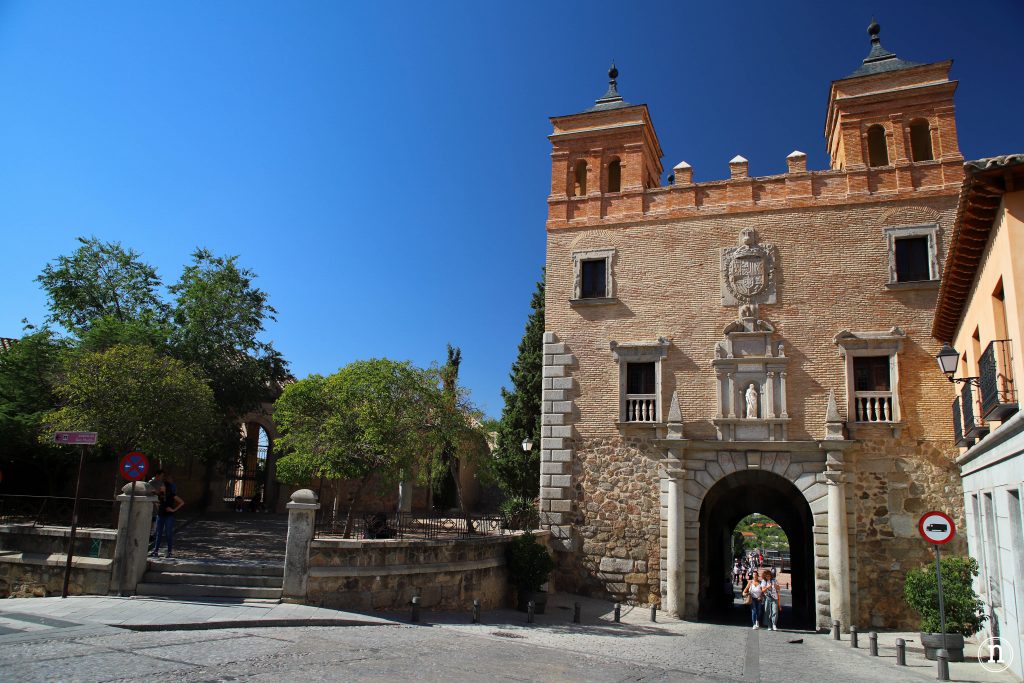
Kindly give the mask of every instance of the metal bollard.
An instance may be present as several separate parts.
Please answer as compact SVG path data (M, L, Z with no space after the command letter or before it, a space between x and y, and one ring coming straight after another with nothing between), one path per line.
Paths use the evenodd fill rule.
M574 608L573 623L580 623L581 619L581 606L579 602L574 602Z
M896 664L899 666L906 666L906 643L904 639L898 638L895 643L896 649Z
M834 620L832 626L832 635L833 639L837 641L841 639L840 632L840 620Z
M621 603L614 603L614 623L620 623L621 613Z
M479 599L473 599L473 612L472 623L480 623L481 604Z
M535 602L531 600L528 602L527 619L527 623L534 623L535 607Z
M652 622L656 622L657 620L657 605L652 605L651 608L650 617L650 621Z
M859 648L858 641L858 631L856 626L850 626L851 648Z
M937 680L944 681L949 681L949 679L948 651L944 648L937 650Z
M869 633L869 655L877 657L878 655L878 633L873 631Z
M419 614L420 596L413 596L411 602L412 605L411 610L411 622L415 623L419 622Z

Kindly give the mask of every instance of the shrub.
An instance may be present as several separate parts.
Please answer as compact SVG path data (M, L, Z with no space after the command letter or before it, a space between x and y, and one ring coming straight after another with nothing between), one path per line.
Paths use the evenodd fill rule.
M505 500L499 508L505 528L516 530L529 531L539 527L539 517L536 501L520 496L512 496Z
M977 561L970 557L948 557L941 560L941 571L945 612L946 632L969 636L979 632L986 617L983 613L984 605L973 589L973 578L979 574ZM936 574L933 564L909 571L905 579L904 594L906 602L921 615L921 631L926 632L941 632Z
M537 542L533 534L528 531L512 541L507 548L507 561L510 582L522 591L539 591L542 585L546 582L555 565L554 561L545 548Z

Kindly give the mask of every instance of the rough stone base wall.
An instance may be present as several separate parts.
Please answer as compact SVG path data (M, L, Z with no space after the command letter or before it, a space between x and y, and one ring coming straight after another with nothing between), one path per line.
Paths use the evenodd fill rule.
M17 597L44 597L61 594L65 572L66 555L38 556L24 557L20 553L6 556L0 555L0 598ZM73 566L69 584L69 595L108 595L111 575L110 561L100 559L95 566Z
M655 447L648 438L612 437L574 442L573 481L576 512L574 526L581 542L573 553L559 553L558 589L606 597L631 604L647 604L660 602L660 511L658 471Z
M420 596L423 609L453 610L470 609L473 599L479 599L485 610L509 605L510 592L505 561L506 545L513 539L512 535L482 539L442 541L344 541L320 540L311 542L307 602L328 607L361 610L407 609L413 596Z
M856 566L858 591L854 621L858 625L890 628L917 629L920 617L908 607L903 598L903 585L907 571L935 561L933 547L921 539L916 525L922 514L933 509L948 512L961 531L964 527L963 498L959 475L948 444L920 439L906 431L895 441L886 427L872 427L889 438L867 433L858 434L863 443L850 453L848 485L855 513L855 545L851 549L851 565ZM943 549L944 554L964 555L968 551L961 533Z

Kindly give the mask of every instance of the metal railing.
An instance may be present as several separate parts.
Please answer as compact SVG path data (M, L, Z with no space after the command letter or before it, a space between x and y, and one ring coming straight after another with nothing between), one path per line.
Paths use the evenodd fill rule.
M436 539L502 535L517 530L503 516L470 514L468 518L455 513L419 513L352 512L351 528L348 539ZM336 514L331 510L321 510L316 519L315 538L343 538L347 519L347 512L339 509Z
M657 396L654 394L627 394L625 400L625 422L657 422Z
M856 422L894 422L892 392L866 391L856 391L854 395L855 417Z
M1012 356L1010 340L995 340L988 345L979 360L979 375L981 402L981 413L985 419L1002 420L1016 412L1018 407L1012 371Z
M960 405L960 398L958 397L952 402L952 414L954 430L954 442L957 447L968 447L973 444L973 440L969 438L965 437L963 430L963 422L962 411Z
M70 526L74 507L74 498L64 497L20 495L0 495L0 524L28 524L34 526ZM80 498L78 508L78 528L117 529L117 503L112 500Z
M969 382L965 382L961 388L960 404L962 412L963 422L963 432L964 436L971 439L978 438L988 433L988 427L977 411L980 406L977 402L978 398L977 394L973 390L973 385Z

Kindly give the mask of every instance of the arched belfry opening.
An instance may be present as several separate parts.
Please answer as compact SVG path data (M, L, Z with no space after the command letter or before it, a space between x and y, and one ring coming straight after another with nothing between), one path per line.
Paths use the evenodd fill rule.
M784 610L779 624L787 628L814 628L814 542L812 533L813 519L810 507L802 492L789 480L773 472L756 469L736 471L722 478L708 490L702 502L699 515L699 551L698 615L701 619L749 623L748 611L734 605L732 596L723 590L723 585L731 580L734 555L733 531L741 520L754 512L773 519L781 527L789 541L790 585L792 608Z

